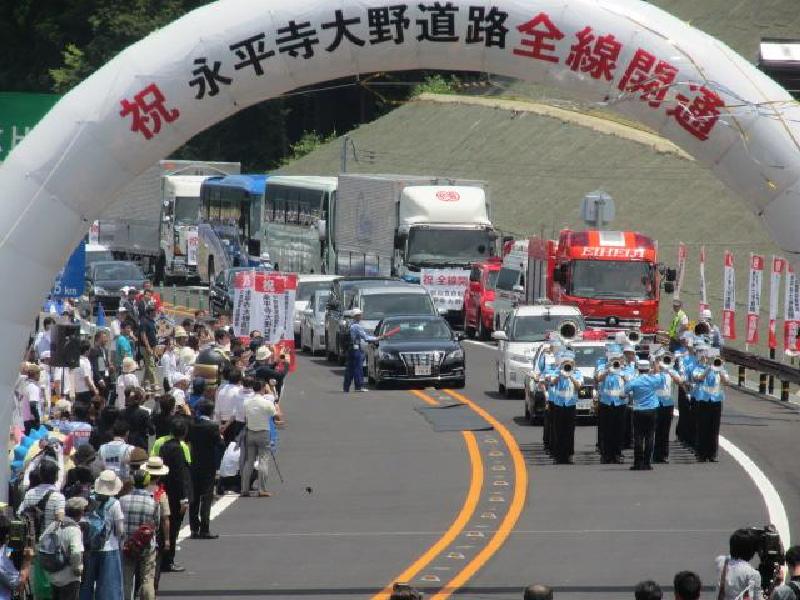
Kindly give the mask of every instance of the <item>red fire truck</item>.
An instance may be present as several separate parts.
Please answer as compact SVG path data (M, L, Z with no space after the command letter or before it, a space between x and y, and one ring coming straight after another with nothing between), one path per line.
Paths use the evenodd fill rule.
M661 287L668 293L672 292L675 272L658 263L657 242L638 232L590 230L582 231L562 230L558 240L544 240L538 237L517 241L506 256L497 281L495 304L496 324L501 325L506 315L514 305L531 303L544 297L556 304L576 305L584 316L587 327L610 329L640 330L642 334L655 334L658 329L659 302Z

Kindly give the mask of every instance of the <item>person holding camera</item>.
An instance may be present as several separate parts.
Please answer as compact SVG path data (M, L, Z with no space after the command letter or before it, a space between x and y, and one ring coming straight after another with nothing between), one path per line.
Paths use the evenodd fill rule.
M718 349L706 348L700 354L700 361L693 373L693 378L698 384L695 393L696 427L696 453L698 462L717 462L718 442L722 408L722 404L725 398L725 393L722 383L729 383L729 376L725 368Z
M16 592L21 591L28 582L31 564L34 554L33 548L26 544L22 551L21 565L19 570L10 554L8 545L10 540L11 522L5 514L0 514L0 598L12 598Z
M775 588L771 595L769 600L800 600L800 546L796 545L789 548L785 555L785 559L787 567L787 579L785 583Z
M717 588L717 597L721 600L741 600L746 592L750 600L762 600L762 581L760 573L750 563L757 551L757 533L747 529L739 529L732 534L729 541L730 556L721 556L716 559L717 568L720 573Z

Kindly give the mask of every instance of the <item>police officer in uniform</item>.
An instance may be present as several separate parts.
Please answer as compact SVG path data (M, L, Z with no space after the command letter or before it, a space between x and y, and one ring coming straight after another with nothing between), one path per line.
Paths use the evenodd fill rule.
M670 357L668 365L665 360L669 355L662 351L654 354L653 373L663 373L665 377L664 386L657 391L658 401L659 402L656 414L655 437L653 457L653 463L669 464L669 438L674 411L673 384L679 385L683 382L683 378L675 369L674 358Z
M657 393L665 384L666 376L662 373L650 373L651 368L649 360L640 360L637 364L638 374L626 384L624 390L626 394L630 394L633 400L634 454L634 463L629 469L634 470L652 470L651 462L654 444L654 438L656 418L656 412L659 403Z
M598 361L596 372L598 399L598 434L600 447L601 461L604 464L616 463L621 465L624 461L622 454L622 443L625 426L626 404L624 393L625 382L622 376L622 370L623 358L621 348L615 344L609 344L608 349L607 359Z
M572 352L564 351L560 356L558 373L550 376L552 386L553 404L554 413L553 418L553 438L551 438L551 446L556 464L573 464L574 444L575 416L578 393L583 381L582 375L575 366L575 358Z
M365 392L369 390L363 384L363 368L364 356L361 346L362 342L371 342L382 338L369 335L364 329L360 322L362 317L362 311L354 308L351 312L352 320L349 330L349 343L343 387L343 392L349 392L351 383L354 382L356 391Z
M697 434L696 453L698 462L717 462L718 443L722 406L725 396L723 383L729 383L729 376L722 362L718 349L711 348L704 351L699 363L692 374L697 383L696 400L696 424Z

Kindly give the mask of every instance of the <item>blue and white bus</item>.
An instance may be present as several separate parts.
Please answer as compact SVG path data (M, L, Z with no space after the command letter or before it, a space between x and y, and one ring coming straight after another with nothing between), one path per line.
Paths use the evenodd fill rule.
M202 282L209 283L220 272L231 267L260 266L266 262L258 243L261 226L261 209L268 175L231 175L222 177L210 177L202 183L200 192L201 214L198 229L198 273Z

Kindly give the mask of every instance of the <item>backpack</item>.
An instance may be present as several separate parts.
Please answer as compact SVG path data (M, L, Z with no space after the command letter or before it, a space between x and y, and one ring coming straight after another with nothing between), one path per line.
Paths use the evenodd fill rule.
M39 563L44 570L50 573L58 572L66 567L68 563L68 558L59 535L59 531L66 525L59 523L57 527L50 527L42 536L37 545L36 550ZM77 524L70 524L66 527L77 527Z
M85 519L87 526L87 549L91 551L101 551L110 536L110 528L106 518L106 512L111 501L110 498L103 503L100 503L95 500L94 505L90 511L86 514Z
M31 526L37 541L42 534L44 529L44 521L46 505L53 492L51 489L34 505L29 506L25 508L22 514L23 517L28 520L30 528Z
M133 561L139 560L144 552L150 548L155 533L155 526L151 523L144 523L137 528L131 535L126 538L123 546L123 550L125 557Z

